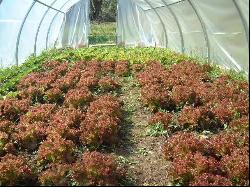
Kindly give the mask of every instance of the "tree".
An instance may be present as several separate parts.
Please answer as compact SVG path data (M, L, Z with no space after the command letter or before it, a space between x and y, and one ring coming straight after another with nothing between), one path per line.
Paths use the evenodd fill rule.
M91 16L92 20L98 20L102 9L103 1L104 0L92 0L91 3L91 14L92 12Z
M116 21L117 3L117 0L91 0L91 12L90 16L92 21L113 22Z

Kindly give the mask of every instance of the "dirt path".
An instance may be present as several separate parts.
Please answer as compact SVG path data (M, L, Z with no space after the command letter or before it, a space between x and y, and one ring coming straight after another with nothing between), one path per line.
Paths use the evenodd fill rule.
M163 159L162 152L162 147L164 143L165 137L151 137L146 135L147 123L148 119L150 116L150 112L145 109L142 105L140 101L140 90L138 86L135 81L131 78L126 78L123 82L123 89L122 94L120 98L124 101L124 109L127 113L126 118L121 130L121 143L116 149L115 153L118 157L118 161L124 166L127 172L131 182L131 185L168 185L167 175L167 171L168 163Z

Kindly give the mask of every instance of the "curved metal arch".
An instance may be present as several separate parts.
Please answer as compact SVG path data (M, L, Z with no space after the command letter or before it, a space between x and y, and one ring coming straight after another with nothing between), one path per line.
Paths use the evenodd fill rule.
M39 0L32 0L35 1L41 4L42 5L46 6L47 7L56 11L64 14L65 13L53 7L51 6L53 5L47 5L47 4L42 2Z
M161 0L163 4L167 7L171 14L173 16L178 28L181 38L181 50L183 54L185 51L185 47L183 34L181 26L179 21L176 15L170 6L163 0Z
M206 42L207 48L207 55L208 61L209 63L211 58L210 49L210 43L209 41L207 29L205 24L202 18L198 12L195 6L192 2L191 0L187 0L191 6L194 11L196 15L199 20L200 24L201 24L204 35L204 37Z
M19 61L18 56L19 48L20 38L22 31L24 25L29 14L36 3L36 1L33 1L26 14L23 20L18 33L16 44L15 56L16 60L16 64L18 67L18 59Z
M55 19L59 13L60 12L57 12L54 17L53 17L51 22L50 23L47 33L46 38L46 51L48 48L48 39L51 28L53 23ZM61 11L68 2L70 2L70 0L67 1L61 6L59 10Z
M247 41L248 47L249 49L249 31L248 27L247 22L244 17L242 12L236 0L232 0L235 7L236 8L239 15L244 28L245 33Z
M62 30L63 24L62 24L59 30L58 36L57 37L54 43L53 47L55 48L56 47L56 43L58 42L61 30ZM88 15L89 17L90 13L90 10L91 6L90 8L91 4L90 0L89 0L90 4L89 2ZM65 16L65 20L64 18L63 23L65 22L66 18ZM87 43L89 46L89 43L87 40L88 43ZM71 9L73 7L72 5ZM77 4L79 1L76 3ZM78 15L78 17L77 20L79 17ZM89 18L88 20L90 20ZM90 22L89 23L90 25Z
M65 19L64 19L62 24L59 30L59 32L53 46L55 48L56 47L56 43L58 42L61 31L64 24L66 20L66 16ZM77 18L76 23L77 24L79 17L80 7L78 10L78 14ZM74 32L73 36L75 34L76 24L74 27L74 31L73 34ZM70 10L72 8L71 6Z
M160 21L162 25L166 39L166 49L168 46L168 38L167 31L164 24L162 19L159 14L148 0L144 0L150 7L155 13Z
M168 6L170 6L181 3L182 2L187 1L185 0L180 0L175 2L174 2L167 5Z
M50 9L49 6L48 8L44 14L38 26L35 37L34 52L35 56L36 54L36 50L37 44L36 46L37 42L38 36L40 29L40 28L45 17ZM52 6L59 0L55 0L49 5Z

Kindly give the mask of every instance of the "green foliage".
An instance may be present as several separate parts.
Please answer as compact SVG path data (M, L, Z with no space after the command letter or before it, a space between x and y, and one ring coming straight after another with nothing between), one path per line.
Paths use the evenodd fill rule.
M146 156L150 153L153 153L150 151L146 149L148 148L142 147L144 148L139 148L137 152L137 153L142 155L145 156Z
M96 20L104 22L113 22L116 20L117 6L117 0L91 0L91 4L90 15L91 20L97 21Z
M17 66L13 66L9 68L0 70L0 95L6 95L8 92L15 91L15 86L22 77L34 71L39 69L40 61L38 64L38 58L30 57L30 59L24 64L18 67Z
M116 41L116 23L114 22L107 23L103 23L93 22L95 23L91 24L91 33L89 37L89 43L90 45L99 44L114 44Z
M229 70L228 75L229 73L229 76L236 80L243 81L245 81L247 77L245 73L244 72L244 71L237 72L234 70Z
M168 134L167 130L164 129L164 125L163 124L159 122L160 123L157 123L153 125L149 126L149 127L146 132L147 137L148 136L155 137L164 136L168 136Z
M111 44L115 43L116 39L116 36L114 35L100 35L98 36L90 36L89 39L89 43L90 45L101 44Z
M104 0L102 10L101 19L105 21L114 21L116 20L117 6L117 0Z
M111 22L101 23L95 22L91 24L91 36L106 35L115 35L116 33L116 24L115 22Z
M40 56L36 57L35 56L31 56L27 59L25 63L19 66L14 66L4 69L0 69L0 99L2 98L1 97L6 95L10 92L15 92L16 90L16 85L20 80L23 77L27 75L32 72L39 71L43 63L50 60L54 60L67 61L63 59L66 57L64 57L62 51L64 50L59 50L53 49L48 51L43 52Z
M89 48L84 48L74 49L70 48L58 49L53 49L45 51L40 55L36 57L35 56L31 56L27 59L25 63L19 66L13 66L9 68L4 69L0 69L0 98L7 95L10 92L16 92L16 85L21 78L32 72L39 71L43 63L53 60L56 61L64 62L68 61L72 62L76 62L80 60L111 60L115 61L120 60L126 60L133 64L140 63L144 63L149 61L154 60L158 61L167 66L186 60L197 62L197 60L182 54L174 52L168 49L152 48L131 48L109 47L93 47ZM218 66L214 66L214 70L211 71L212 76L217 76L224 73ZM232 71L228 72L229 71L225 72L234 78L241 79L245 77L240 74L236 73Z
M222 68L223 67L217 65L213 65L212 68L212 69L209 73L210 78L215 79L219 77L220 75L225 74L229 75L229 76L235 80L244 81L245 81L247 77L244 71L237 72L237 71L230 69L231 70L226 70Z

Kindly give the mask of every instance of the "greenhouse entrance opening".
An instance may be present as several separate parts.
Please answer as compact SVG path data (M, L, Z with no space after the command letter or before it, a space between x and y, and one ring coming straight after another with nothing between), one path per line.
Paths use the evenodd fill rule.
M90 5L90 25L89 44L90 46L103 45L116 45L116 33L117 25L116 21L117 9L117 0L91 0Z

